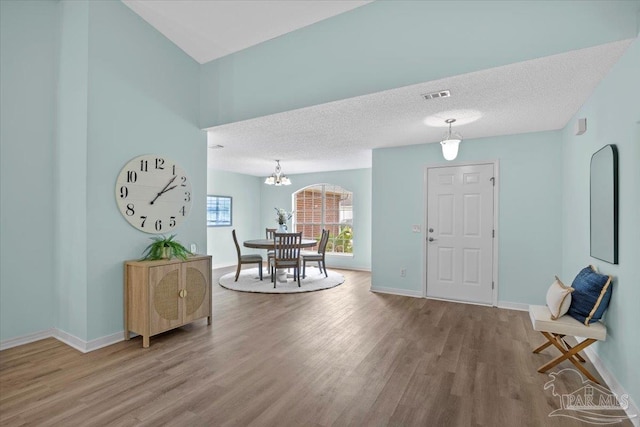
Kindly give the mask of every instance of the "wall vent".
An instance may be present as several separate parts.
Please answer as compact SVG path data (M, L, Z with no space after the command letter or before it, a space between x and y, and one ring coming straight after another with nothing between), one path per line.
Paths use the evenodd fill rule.
M433 92L433 93L424 94L420 95L426 100L430 100L433 99L450 97L450 91L448 90L440 90L442 91Z

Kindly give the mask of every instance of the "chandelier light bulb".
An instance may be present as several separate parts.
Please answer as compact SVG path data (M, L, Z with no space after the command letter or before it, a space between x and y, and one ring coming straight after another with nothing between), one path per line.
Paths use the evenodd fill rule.
M268 185L272 185L279 186L283 185L288 186L286 185L291 185L291 181L286 175L282 174L281 167L279 161L280 160L276 160L277 166L276 164L275 172L270 176L265 179L264 183Z

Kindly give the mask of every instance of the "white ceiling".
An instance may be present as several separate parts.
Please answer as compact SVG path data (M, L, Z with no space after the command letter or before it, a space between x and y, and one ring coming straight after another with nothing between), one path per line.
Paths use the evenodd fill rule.
M587 48L358 97L219 126L209 129L208 146L221 145L225 148L207 150L210 168L266 177L274 171L275 159L280 159L284 174L305 173L371 167L371 149L438 142L446 131L445 118L457 118L454 129L465 137L460 149L477 138L559 129L564 127L632 41L631 39ZM362 1L189 1L121 0L200 63L247 47L367 3ZM420 95L446 89L451 90L451 97L426 101Z
M192 0L121 0L125 4L189 55L202 64L296 30L371 2L356 0Z

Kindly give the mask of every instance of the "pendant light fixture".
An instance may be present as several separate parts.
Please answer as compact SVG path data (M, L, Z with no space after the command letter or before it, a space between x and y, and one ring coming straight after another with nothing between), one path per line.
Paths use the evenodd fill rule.
M457 120L452 118L444 121L449 125L448 133L444 136L442 141L440 142L442 147L442 153L444 158L449 161L454 160L457 156L458 152L459 144L462 140L462 136L458 133L452 132L451 125Z
M268 185L273 185L277 186L286 185L291 185L291 182L289 178L281 172L281 167L278 160L276 160L277 164L274 173L270 176L266 178L264 183Z

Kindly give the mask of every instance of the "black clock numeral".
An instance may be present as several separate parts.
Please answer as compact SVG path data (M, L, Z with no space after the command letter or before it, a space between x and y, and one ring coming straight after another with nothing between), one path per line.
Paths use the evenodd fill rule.
M181 177L182 182L181 185L182 187L186 187L186 184L187 178L184 176Z
M175 227L176 223L176 218L173 216L170 217L169 226L171 227Z
M131 183L135 183L137 180L137 173L134 171L127 171L127 182Z
M141 221L142 219L141 226L142 227L146 226L145 225L146 219L147 221L147 216L140 216Z
M164 170L164 166L165 160L162 158L156 158L155 161L155 169Z
M127 216L132 216L135 214L134 205L135 204L130 203L125 207L127 207L126 212L125 212Z
M161 231L162 229L162 222L159 218L155 223L155 230L157 231Z
M187 202L191 200L190 197L190 192L186 191L185 192L185 196L184 201L188 201Z
M146 160L141 160L140 163L140 171L145 172L149 171L148 170L148 161Z
M186 210L184 205L178 212L182 213L183 216L185 216L185 212Z
M172 174L175 175L176 175L175 170L176 167L175 164L172 166Z
M120 198L122 198L123 199L128 197L128 188L125 186L121 186L120 189Z

